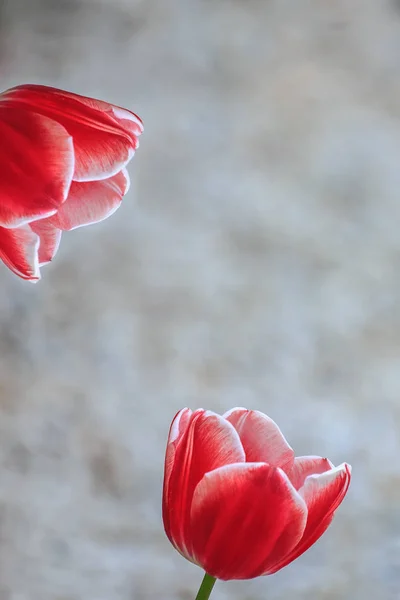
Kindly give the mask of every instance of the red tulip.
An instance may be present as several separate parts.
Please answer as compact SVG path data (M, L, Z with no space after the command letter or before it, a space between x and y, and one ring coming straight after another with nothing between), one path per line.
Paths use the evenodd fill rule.
M39 85L23 85L8 90L0 95L1 177L0 196L0 257L11 270L22 278L35 281L40 278L40 266L52 260L58 248L62 232L103 220L112 214L119 206L129 187L129 177L125 168L138 146L138 137L144 130L140 118L128 110L94 99Z
M344 498L350 482L351 467L345 463L335 468L328 459L315 456L296 457L275 422L261 412L235 408L222 416L200 409L194 412L186 408L177 414L171 425L166 453L163 498L163 520L166 533L173 546L188 560L200 566L212 577L224 580L247 579L275 573L296 559L320 538L331 522L336 510Z

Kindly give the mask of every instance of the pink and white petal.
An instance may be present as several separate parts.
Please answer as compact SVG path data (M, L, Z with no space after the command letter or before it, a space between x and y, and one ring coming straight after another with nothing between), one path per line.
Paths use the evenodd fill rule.
M337 467L320 475L312 475L307 478L299 493L304 499L307 505L308 512L307 523L301 540L298 544L280 563L276 564L271 572L271 574L279 570L299 557L315 543L319 539L329 526L333 519L336 510L343 500L348 490L351 479L351 466L345 463Z
M281 469L262 463L246 463L226 466L206 474L197 486L193 496L191 515L192 561L199 565L210 575L223 580L248 579L260 576L268 569L268 565L275 562L288 553L301 539L306 522L307 512L305 502L292 486L287 476Z
M23 106L49 117L62 124L74 139L75 159L75 169L73 178L77 181L91 181L108 178L114 175L127 165L132 158L138 146L138 136L142 133L143 127L142 123L138 116L125 109L97 100L54 88L37 85L24 85L10 89L0 95L0 104L10 104L14 106Z
M13 228L31 221L54 214L66 199L70 187L74 165L74 156L72 139L63 127L51 119L22 109L4 106L0 103L0 135L2 142L0 149L0 226Z
M296 489L299 490L303 485L307 476L321 474L334 468L334 466L329 459L316 456L302 456L295 458L294 463L291 469L288 473L289 478Z
M30 223L30 227L34 233L38 234L40 241L38 252L39 265L41 266L52 261L58 250L61 239L62 232L51 223L49 219L43 219Z
M35 282L40 279L38 255L39 239L38 235L32 231L29 225L23 225L15 229L7 229L0 226L0 258L10 270L23 279Z
M50 217L50 222L56 227L62 230L70 230L102 221L112 215L119 207L125 194L129 188L129 176L126 170L124 169L110 178L105 180L90 182L72 182L69 194L66 201L54 216Z
M258 411L254 411L243 408L236 408L229 411L223 415L235 428L238 432L245 450L247 462L265 462L273 466L281 467L286 473L290 470L294 461L294 452L286 440L277 424L266 415Z
M190 520L190 509L194 488L206 473L224 465L239 462L244 462L245 458L244 451L237 433L230 423L217 414L199 409L191 415L190 422L186 424L186 429L176 446L173 465L170 474L168 484L163 497L163 514L167 516L168 530L165 531L173 544L186 556L190 556L190 548L191 542L188 536L188 531Z

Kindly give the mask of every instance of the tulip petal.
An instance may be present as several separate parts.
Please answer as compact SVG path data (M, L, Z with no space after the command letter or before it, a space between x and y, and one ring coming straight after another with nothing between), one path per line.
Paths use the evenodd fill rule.
M287 476L281 469L262 463L246 463L226 466L206 474L197 486L193 496L191 515L191 535L193 546L193 560L212 576L224 580L253 578L263 574L270 563L274 563L289 552L301 539L307 519L307 510L305 502L292 486Z
M61 124L73 138L75 154L75 169L73 179L77 181L91 181L108 178L116 174L131 160L138 145L138 136L143 132L143 124L139 117L130 111L107 103L68 92L49 87L37 85L22 85L6 91L0 97L0 103L13 105L24 106L37 113L47 116Z
M74 168L74 160L72 139L63 126L44 116L34 114L25 109L5 106L0 101L0 136L2 143L0 150L0 226L13 228L33 220L54 214L64 201L68 193Z
M191 541L187 534L190 522L190 508L194 489L205 473L227 464L244 462L245 456L239 437L233 426L220 416L214 413L200 409L191 414L189 422L186 413L182 413L181 419L185 419L185 432L176 440L174 449L167 450L169 476L164 487L163 502L164 527L170 540L179 551L190 559L191 549ZM172 468L170 464L172 454L173 458ZM172 431L176 431L176 425Z
M36 221L29 224L32 231L38 235L40 239L40 243L38 251L38 255L39 265L41 266L47 263L51 262L58 250L61 239L62 232L53 225L50 219L45 219Z
M296 457L293 465L291 469L288 473L289 478L296 489L299 490L303 485L307 476L321 474L334 468L334 466L329 459L316 456L303 456L301 457Z
M38 100L38 97L45 98L48 103L52 96L55 103L58 102L64 103L69 100L84 105L89 109L104 113L106 117L114 119L123 126L124 130L128 132L133 136L140 136L143 131L143 123L139 116L125 108L100 100L93 98L84 96L67 91L47 86L32 84L24 84L26 85L17 86L3 93L5 97L16 97L20 100L24 98L29 100L33 94Z
M176 453L176 449L187 428L193 413L190 409L185 408L177 413L172 422L169 433L165 458L163 492L163 516L164 526L168 536L170 537L168 533L170 530L168 504L168 500L170 496L169 489L169 484L172 471L174 465L174 461Z
M122 201L122 197L128 192L130 182L128 172L124 169L110 178L105 180L90 182L72 182L68 198L62 206L54 216L50 217L49 221L56 227L62 230L70 230L102 221L112 215L119 207Z
M299 493L304 499L307 505L308 513L307 522L302 539L296 547L280 562L275 565L267 574L271 574L279 570L300 556L314 544L322 535L331 523L336 510L343 500L350 484L351 476L351 466L345 463L319 475L312 475L306 478L305 482Z
M10 270L23 279L35 281L40 279L38 256L39 238L37 234L32 231L29 225L23 225L14 229L7 229L0 226L0 258Z
M273 466L281 467L286 473L290 470L293 464L294 458L294 454L293 450L289 445L277 424L263 413L242 408L236 408L229 411L223 415L235 428L238 432L246 454L246 462L265 462Z
M117 134L112 134L91 128L86 128L83 132L81 127L73 127L66 124L73 135L75 152L75 171L73 177L75 181L91 181L109 178L117 173L128 164L133 157L138 144L134 146L125 138L121 135Z

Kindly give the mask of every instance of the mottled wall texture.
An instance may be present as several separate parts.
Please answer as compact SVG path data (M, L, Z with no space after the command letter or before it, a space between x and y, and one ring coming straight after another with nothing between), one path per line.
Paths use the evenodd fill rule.
M220 600L397 600L400 595L400 2L383 0L2 0L0 14L0 69L2 89L23 82L46 83L127 106L141 115L147 127L132 167L133 185L120 210L107 222L66 235L55 262L43 269L43 279L36 286L19 280L0 266L0 600L191 600L202 572L179 556L165 539L160 518L160 495L165 441L170 419L184 405L223 411L237 404L261 409L277 420L298 454L318 454L353 464L353 485L328 534L302 558L275 576L249 582L218 584L214 594Z

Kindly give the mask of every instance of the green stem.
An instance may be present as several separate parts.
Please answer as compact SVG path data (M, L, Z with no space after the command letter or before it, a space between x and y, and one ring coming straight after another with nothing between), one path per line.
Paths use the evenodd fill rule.
M196 600L208 600L212 591L213 588L216 581L216 579L206 573L205 573L204 577L200 586L198 593L196 597Z

